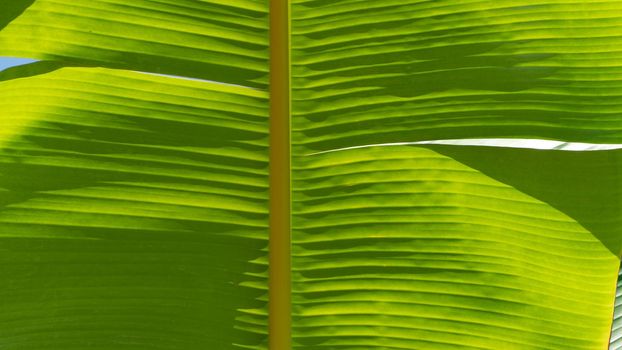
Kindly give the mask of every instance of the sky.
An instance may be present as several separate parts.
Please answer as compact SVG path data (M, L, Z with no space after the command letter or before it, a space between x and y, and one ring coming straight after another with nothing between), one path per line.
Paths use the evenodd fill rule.
M33 62L36 60L19 58L5 57L0 57L0 71L13 66L21 65Z

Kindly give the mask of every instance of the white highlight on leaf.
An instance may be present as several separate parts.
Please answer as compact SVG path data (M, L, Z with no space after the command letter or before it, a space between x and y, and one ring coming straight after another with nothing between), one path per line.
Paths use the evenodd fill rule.
M450 145L473 146L501 147L546 150L579 151L594 151L605 150L622 149L622 144L600 144L558 141L538 139L519 139L497 138L489 138L485 139L456 139L434 140L411 142L403 142L362 145L329 150L308 154L311 155L341 151L354 149L374 147L398 146L411 145Z
M242 88L254 90L259 91L263 90L259 89L242 85L226 83L218 81L204 79L189 77L173 75L164 74L148 72L140 71L135 71L135 72L148 75L160 76L165 77L186 80L211 83L218 84L225 86L229 86Z

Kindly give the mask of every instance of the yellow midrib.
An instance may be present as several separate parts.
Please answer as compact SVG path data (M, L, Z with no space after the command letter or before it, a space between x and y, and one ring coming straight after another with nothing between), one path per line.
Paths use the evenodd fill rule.
M269 260L269 350L286 350L291 349L291 294L290 213L290 187L290 108L289 15L289 0L270 0L270 225Z

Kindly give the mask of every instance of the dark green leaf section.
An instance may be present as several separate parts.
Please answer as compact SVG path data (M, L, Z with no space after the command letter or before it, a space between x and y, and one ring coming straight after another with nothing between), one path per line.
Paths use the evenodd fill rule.
M598 143L622 143L621 90L622 56L618 48L622 43L622 2L615 0L593 1L522 0L500 1L484 0L442 0L438 1L394 0L372 2L363 0L292 0L292 76L295 143L310 152L366 144L442 139L497 137L520 137Z
M61 61L68 65L92 65L184 76L243 85L264 86L267 80L267 38L268 26L267 1L261 0L202 1L190 0L134 0L129 2L124 0L35 0L27 9L5 27L0 34L0 56L9 56ZM13 17L14 7L21 2L11 0L0 3L0 25Z
M37 61L35 62L6 68L0 72L0 81L3 81L15 79L35 76L55 71L62 68L67 67L66 62L56 61ZM79 65L73 63L72 67L88 67L97 68L96 66L85 64Z
M504 149L454 146L425 148L413 147L370 147L294 158L293 227L293 333L295 348L309 350L332 349L357 350L368 349L604 349L608 343L619 260L596 234L571 215L571 208L579 207L593 218L599 209L606 211L601 227L617 233L620 219L608 220L607 212L620 210L620 202L602 202L617 196L621 181L617 153L544 151L523 154L520 149L513 155ZM519 179L535 171L534 164L544 164L531 179ZM578 161L574 174L564 175ZM574 182L581 176L593 181ZM563 188L565 192L553 194Z
M9 350L34 349L150 349L261 349L266 338L266 270L268 178L267 139L267 94L253 89L99 68L62 68L38 75L0 82L0 282L0 348Z
M622 274L619 274L618 279L615 300L615 307L613 317L613 322L611 332L609 350L618 350L622 349Z
M4 27L14 19L24 12L35 0L9 0L2 4L2 10L0 13L0 30Z

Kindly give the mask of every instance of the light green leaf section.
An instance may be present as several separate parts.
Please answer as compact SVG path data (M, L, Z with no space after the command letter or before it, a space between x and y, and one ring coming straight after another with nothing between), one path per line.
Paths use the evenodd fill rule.
M267 154L267 93L255 89L100 68L63 68L43 74L0 81L0 284L0 348L9 350L28 349L168 349L263 349L266 337L268 159Z
M515 137L597 143L622 143L622 97L621 93L622 63L622 2L615 0L442 0L438 1L408 0L367 1L363 0L292 0L292 73L294 125L293 141L310 152L358 145L425 140L494 137Z
M604 349L608 343L619 260L599 238L574 219L550 204L516 188L509 179L496 174L503 182L455 159L460 154L446 155L463 147L372 147L295 158L293 205L293 335L296 349L491 349ZM616 175L619 187L618 163L602 163L599 152L591 152L596 158L583 160L595 173L583 173L587 177ZM592 199L597 202L609 198L594 185ZM539 151L554 161L559 151ZM542 168L540 176L555 177L555 172ZM620 224L614 221L607 224L610 229Z
M200 78L243 85L265 85L267 74L268 42L267 38L268 26L267 0L231 0L225 1L187 0L36 0L31 2L19 1L26 10L0 31L0 56L10 56L62 61L72 65L102 66ZM2 3L0 13L5 8L16 11ZM0 17L0 21L12 19ZM0 28L7 24L0 22Z

